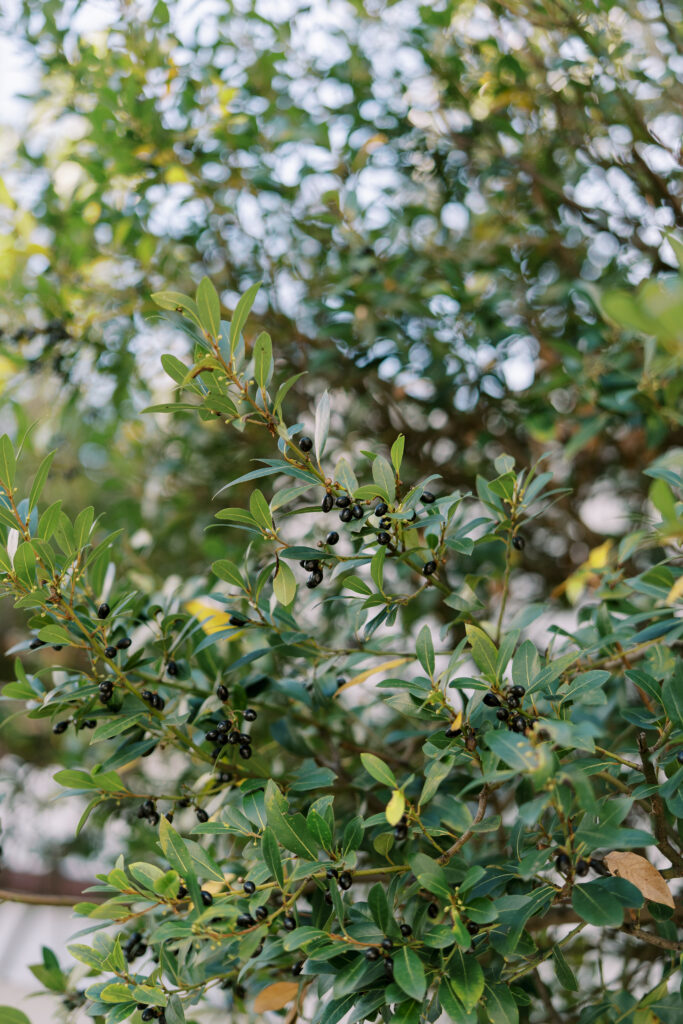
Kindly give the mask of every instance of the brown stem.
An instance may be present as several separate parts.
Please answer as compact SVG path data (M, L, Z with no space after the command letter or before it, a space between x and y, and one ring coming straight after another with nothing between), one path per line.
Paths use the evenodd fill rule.
M670 830L666 817L665 806L660 796L655 791L651 799L651 805L654 829L660 850L671 862L674 867L683 873L683 856L674 848L669 840ZM638 745L643 767L643 772L647 782L651 785L658 786L657 776L651 761L645 732L639 732L638 737Z
M440 859L440 863L444 864L463 847L473 834L475 826L480 823L485 814L490 790L488 786L484 785L479 796L478 805L472 824L454 844L446 851L442 855Z
M635 937L656 947L677 952L683 951L683 942L678 942L666 939L660 936L632 925L624 924L620 929L621 932Z

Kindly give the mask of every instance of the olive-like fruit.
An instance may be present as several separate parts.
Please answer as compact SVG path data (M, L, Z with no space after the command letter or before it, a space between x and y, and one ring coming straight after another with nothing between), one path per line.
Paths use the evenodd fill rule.
M388 512L388 507L386 503L381 501L373 508L373 514L378 517L384 516Z
M384 516L379 519L378 527L383 530L388 530L391 528L392 522L391 518L388 516Z
M168 675L173 677L178 675L178 668L177 663L173 660L169 660L166 666L166 671Z
M251 708L247 708L244 712L244 718L246 721L253 722L257 717L257 711Z
M473 921L469 921L466 926L467 930L470 935L474 935L478 934L479 930L479 925Z
M394 944L391 938L386 937L381 940L381 945L383 949L388 950L392 949Z
M424 564L422 571L425 576L429 576L434 574L437 570L437 564L433 559Z
M527 723L525 719L521 716L515 716L512 720L510 726L512 730L517 733L523 733L527 727Z
M240 757L246 760L252 757L252 751L251 747L246 745L239 746L239 753Z
M421 500L423 504L431 504L436 500L434 495L429 491L423 491L421 496Z
M243 887L244 892L248 895L253 894L256 890L256 884L252 881L245 881Z
M313 447L313 443L312 439L308 436L304 435L299 440L299 446L300 450L306 453L310 452Z
M349 496L345 495L341 495L335 499L335 505L339 508L346 508L351 504L351 500Z
M265 920L268 916L268 911L267 907L261 905L256 908L254 912L256 919L260 921Z
M507 703L509 708L514 709L518 708L520 706L520 702L519 698L515 696L510 694L507 698Z
M484 695L483 700L484 704L489 707L500 707L500 701L496 695L490 692L489 692Z
M363 518L363 510L361 504L356 503L351 506L351 511L353 518L359 520Z
M116 646L119 650L123 650L127 649L131 646L132 642L130 637L124 636L126 637L121 638L116 642Z
M291 971L292 975L299 976L302 972L305 961L302 960L297 962L292 966Z
M351 874L347 871L343 871L339 878L339 885L342 890L346 890L350 889L353 880Z
M431 901L427 909L427 913L429 917L433 919L437 917L439 913L439 908L437 904Z
M561 851L555 859L555 866L557 871L564 874L569 874L571 870L572 866L571 860L567 854Z
M501 721L506 721L509 717L509 711L505 708L499 708L496 713L496 717Z
M65 732L69 724L69 720L62 720L54 724L52 728L53 733L58 734Z
M216 695L221 702L226 702L229 696L229 692L227 688L224 684L219 684L216 689Z
M334 503L334 499L331 493L327 492L322 500L321 509L324 513L329 513L333 507Z
M377 541L380 545L385 546L391 544L391 538L390 534L385 531L380 531L377 535Z
M195 813L197 818L200 823L204 823L208 821L209 817L208 813L203 808L197 807Z
M400 932L403 937L409 937L412 933L412 927L406 923L402 923L400 926Z
M585 859L581 858L576 862L576 874L582 877L588 874L589 868L589 863Z
M109 616L110 612L110 607L107 603L102 603L98 608L96 614L99 619L105 619Z
M369 961L376 961L380 955L379 950L375 947L370 947L365 950L365 959Z
M461 735L462 729L458 728L450 727L445 731L446 738L455 738Z
M407 828L405 824L399 823L394 827L393 832L394 839L398 842L404 841L407 836Z
M247 928L252 926L255 922L250 914L244 913L246 914L241 914L236 918L236 923L239 928Z
M112 659L116 657L117 651L116 647L110 646L106 646L104 653L107 658Z
M246 620L245 620L239 616L235 615L231 615L229 621L229 625L236 626L243 626L246 624Z
M353 517L353 514L350 508L344 507L339 514L339 518L342 523L347 523L351 521Z
M331 531L326 538L326 544L332 546L336 545L339 540L339 533L336 531Z
M140 695L143 700L147 702L151 702L153 695L152 691L147 690L143 690Z
M207 907L213 905L213 897L211 893L205 890L201 890L200 895L203 904Z
M510 694L515 697L521 698L525 696L526 691L524 687L520 685L515 685L510 688Z
M285 914L283 918L283 925L286 931L291 931L295 930L297 925L296 920L294 916L290 914Z
M512 544L515 549L520 551L524 549L525 545L525 541L523 537L517 534L512 537Z

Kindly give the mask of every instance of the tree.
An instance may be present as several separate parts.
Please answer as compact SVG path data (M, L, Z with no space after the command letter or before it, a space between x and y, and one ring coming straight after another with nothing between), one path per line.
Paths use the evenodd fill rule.
M35 969L41 983L110 1021L139 1018L130 1003L164 1004L167 1021L192 1020L194 1001L225 984L236 1008L259 1014L269 999L316 1019L432 1020L441 1008L454 1020L676 1020L677 910L669 905L681 872L680 539L681 245L668 230L681 221L672 102L680 93L680 23L667 5L551 4L430 5L353 3L315 46L305 3L286 22L228 2L199 23L178 4L108 6L111 20L100 35L57 0L24 3L15 30L34 46L42 78L2 196L12 233L3 251L4 309L4 415L13 424L0 452L4 588L16 598L3 627L10 654L3 697L27 705L29 718L6 717L8 743L29 760L61 759L60 781L86 809L74 849L96 851L107 816L119 813L132 828L126 853L94 894L93 919L119 923L76 952L91 978L70 977L62 950ZM601 966L616 961L619 981L604 986ZM52 745L30 739L48 723L57 731ZM229 506L215 517L214 493L227 490Z

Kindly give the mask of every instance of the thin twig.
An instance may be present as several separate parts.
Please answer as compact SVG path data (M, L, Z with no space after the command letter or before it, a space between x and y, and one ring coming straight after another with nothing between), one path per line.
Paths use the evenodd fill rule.
M444 852L440 858L440 863L444 864L463 847L473 834L476 825L480 823L485 814L489 795L489 787L484 785L479 796L478 806L472 824L463 834L448 850Z

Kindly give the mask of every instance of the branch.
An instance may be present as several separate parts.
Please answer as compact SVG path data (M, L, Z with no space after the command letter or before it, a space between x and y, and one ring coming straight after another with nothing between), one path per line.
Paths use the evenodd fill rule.
M439 860L441 864L446 864L450 859L454 855L461 849L474 833L474 828L484 817L487 805L489 793L489 787L485 784L480 793L477 810L473 820L472 824L454 844L446 851L442 855Z
M5 901L32 905L53 906L74 906L84 900L82 895L75 896L63 894L45 894L27 893L10 890L0 889L0 903Z
M660 850L679 871L683 871L683 856L669 843L669 827L666 819L665 808L662 800L658 793L653 793L651 801L654 829ZM658 781L656 773L650 759L646 733L641 731L638 735L638 745L643 767L643 773L648 783L658 787Z
M683 942L678 942L666 939L660 936L632 925L624 924L619 930L624 933L635 937L656 947L677 952L683 951Z

